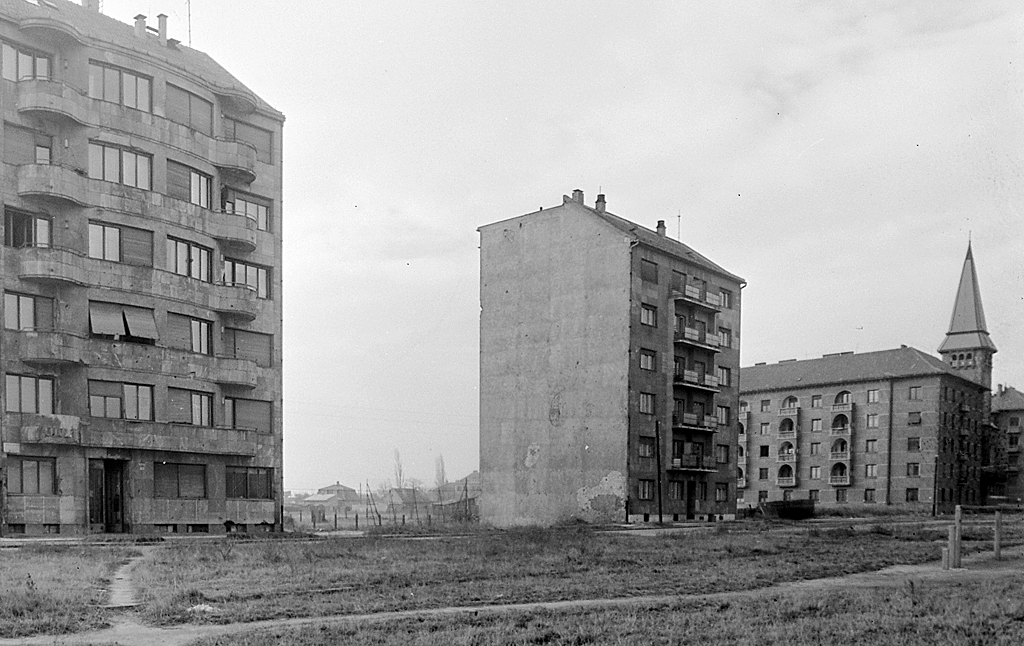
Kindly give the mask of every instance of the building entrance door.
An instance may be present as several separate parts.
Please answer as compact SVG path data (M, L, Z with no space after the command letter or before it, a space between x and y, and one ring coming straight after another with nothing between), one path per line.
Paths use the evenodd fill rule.
M126 531L124 520L124 482L125 462L118 460L89 459L89 514L90 532L122 533Z
M695 518L696 496L696 484L693 480L689 480L685 483L686 493L686 520L692 520Z

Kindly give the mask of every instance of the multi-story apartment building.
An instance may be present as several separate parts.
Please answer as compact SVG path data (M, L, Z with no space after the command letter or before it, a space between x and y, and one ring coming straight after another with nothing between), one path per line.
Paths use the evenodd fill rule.
M2 156L3 245L0 250L4 298L0 367L5 379L0 437L0 531L10 534L109 532L222 532L280 528L282 492L281 342L281 137L283 117L206 55L169 38L165 15L153 29L140 14L130 26L100 14L97 0L77 4L63 0L0 0Z
M972 254L968 248L950 327L939 352L942 360L910 347L867 353L838 353L817 359L753 365L742 369L739 493L740 505L749 506L765 501L808 499L824 504L901 504L947 512L957 504L981 504L988 494L992 436L988 413L992 358L996 348L987 334Z
M739 361L741 279L667 235L662 221L655 232L607 212L603 194L598 196L595 207L584 206L581 190L558 206L481 227L481 408L480 455L482 490L480 508L482 520L496 525L545 524L573 518L595 522L732 518L735 512L737 377Z
M1012 504L1020 504L1024 499L1024 482L1021 478L1021 433L1024 428L1024 394L1010 386L999 385L997 391L992 394L991 407L992 423L998 430L1001 452L1005 462L1005 479L1003 495L1006 501Z

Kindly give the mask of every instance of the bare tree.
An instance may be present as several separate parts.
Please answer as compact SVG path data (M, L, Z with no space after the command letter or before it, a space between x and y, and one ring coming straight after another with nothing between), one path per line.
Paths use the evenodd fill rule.
M401 489L405 487L405 481L402 461L399 450L396 448L394 451L394 484L396 488Z
M443 456L439 454L435 461L435 485L440 491L447 482L445 464Z

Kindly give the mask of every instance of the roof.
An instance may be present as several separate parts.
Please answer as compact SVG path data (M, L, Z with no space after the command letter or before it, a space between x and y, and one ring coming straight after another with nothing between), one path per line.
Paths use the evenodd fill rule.
M98 46L106 44L141 53L164 62L190 76L199 83L207 85L215 92L224 91L234 94L240 94L253 101L258 109L283 121L284 116L260 98L218 63L205 53L180 44L173 48L161 44L157 36L150 34L145 38L135 36L134 26L115 19L68 0L47 0L38 4L21 0L0 0L0 18L19 24L28 21L36 25L52 25L62 32L77 40L81 38L96 41Z
M1020 411L1024 410L1024 394L1012 387L1007 386L992 394L992 401L991 408L992 412L1011 411Z
M902 346L901 348L857 354L853 353L843 353L810 360L788 361L767 365L758 365L740 368L740 387L742 393L806 387L810 386L906 377L947 375L978 385L953 371L940 359L909 346Z
M939 353L963 349L987 349L995 351L996 347L989 337L986 325L971 245L969 243L955 300L953 311L947 336L939 348Z
M336 494L322 494L318 493L306 497L300 502L307 503L314 503L329 502L334 500L338 498Z

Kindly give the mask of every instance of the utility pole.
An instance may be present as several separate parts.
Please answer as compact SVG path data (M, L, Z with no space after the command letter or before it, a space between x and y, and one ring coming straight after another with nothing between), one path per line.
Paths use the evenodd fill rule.
M658 520L660 525L663 521L662 483L664 468L661 459L661 448L660 425L660 420L655 420L655 428L656 440L655 444L657 471L658 475L657 482Z

